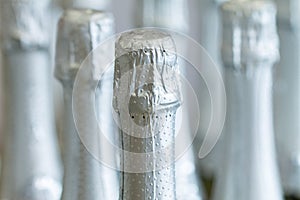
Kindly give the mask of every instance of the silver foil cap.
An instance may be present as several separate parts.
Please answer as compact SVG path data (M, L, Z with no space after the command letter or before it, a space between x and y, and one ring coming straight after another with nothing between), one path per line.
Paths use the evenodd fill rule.
M170 35L163 32L151 30L144 30L140 29L122 34L116 43L116 54L114 82L114 107L119 113L122 109L123 101L128 94L132 94L129 103L129 111L133 113L144 113L153 114L154 112L168 107L179 106L181 101L181 95L179 89L178 70L176 50L174 42Z
M121 161L121 170L120 199L124 200L139 199L143 200L166 199L176 199L175 178L175 126L176 112L181 102L180 89L178 77L178 68L175 44L170 35L160 31L150 29L146 30L140 30L142 29L124 33L119 37L116 43L116 56L114 74L114 94L113 105L118 115L120 131Z
M58 29L57 40L56 63L55 76L60 80L65 81L74 80L78 70L85 59L90 59L89 62L96 66L98 64L96 60L95 56L88 56L91 51L97 47L103 40L107 38L114 33L114 19L112 14L110 13L93 10L70 9L65 11L59 22Z
M225 66L233 67L234 69L239 70L252 64L263 63L273 63L279 60L279 44L276 26L276 9L274 4L270 1L250 0L239 1L230 1L223 4L221 8L222 13L223 25L222 58Z
M42 48L47 49L50 43L50 38L49 23L45 23L49 19L50 13L49 8L50 0L41 0L37 1L33 0L20 1L8 0L2 0L1 3L1 27L3 44L2 48L6 51L10 51L17 48L27 50L34 49L38 49Z
M274 2L276 2L278 10L278 16L277 14L278 22L281 24L288 27L297 29L300 28L300 11L299 13L300 7L300 1L298 0L277 0Z

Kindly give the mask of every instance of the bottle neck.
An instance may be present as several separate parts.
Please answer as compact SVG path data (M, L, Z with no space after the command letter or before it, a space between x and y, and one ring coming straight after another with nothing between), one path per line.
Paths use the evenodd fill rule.
M20 51L10 52L3 57L4 65L5 66L3 71L5 80L5 107L6 111L5 122L6 129L5 130L2 166L2 172L1 199L17 199L23 197L26 191L28 199L38 199L37 196L43 194L48 194L43 197L58 200L62 189L60 183L61 176L59 154L56 141L52 100L52 94L49 60L48 52L44 51L25 51ZM48 183L43 186L43 190L37 187L38 182L43 182Z
M251 73L236 71L229 67L224 70L225 82L227 93L227 120L224 131L225 148L224 155L225 168L220 175L221 176L218 188L216 199L231 200L239 199L250 200L252 199L261 200L269 199L278 200L282 199L279 176L277 167L274 143L272 116L272 66L264 64L259 64L252 67ZM246 70L250 67L246 65ZM223 193L225 196L221 198Z

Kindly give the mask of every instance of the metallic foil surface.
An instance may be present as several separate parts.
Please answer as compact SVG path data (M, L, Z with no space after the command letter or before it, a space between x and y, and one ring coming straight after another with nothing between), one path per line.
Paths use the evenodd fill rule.
M27 200L59 200L61 196L61 168L54 121L51 81L51 68L48 48L50 39L49 30L47 26L50 14L48 11L50 1L11 1L7 0L2 2L1 11L3 44L2 48L3 58L3 69L5 100L5 134L3 140L2 167L0 195L0 199Z
M189 29L188 1L182 0L162 1L152 0L137 0L136 2L138 7L137 12L137 26L143 26L157 27L168 28L185 33L187 33ZM189 149L181 158L177 160L175 166L176 170L176 185L178 186L177 193L177 199L181 200L188 199L193 200L191 199L199 200L203 198L203 191L201 182L200 177L200 169L196 169L196 165L197 161L194 155L193 148L189 148ZM184 146L184 143L189 142L192 138L187 134L191 135L191 131L188 123L183 122L182 126L182 130L186 133L186 141L181 141L174 146ZM178 62L180 72L184 72L185 68L181 58ZM187 50L186 44L183 42L177 42L177 48L183 48ZM189 113L183 113L184 118L189 118ZM181 87L184 96L186 88ZM199 150L198 145L195 149ZM190 170L185 169L187 166Z
M3 0L1 4L1 10L2 26L3 48L14 51L17 48L26 49L28 50L33 49L48 48L50 44L49 23L50 18L49 5L52 2L49 0L42 0L38 1L30 0L23 1L21 0Z
M246 0L244 1L230 1L222 5L222 12L221 16L223 20L223 27L222 56L223 63L225 67L229 66L234 68L236 70L251 70L248 64L250 62L254 63L263 61L273 63L279 59L279 52L278 48L279 44L276 26L276 9L274 4L270 1L261 1L257 0L253 1Z
M276 33L275 7L271 2L259 1L232 1L222 5L223 27L223 43L222 54L225 67L224 76L227 95L227 119L224 129L224 140L225 144L223 152L224 165L218 176L213 198L215 200L262 200L266 199L279 200L283 200L283 195L281 189L275 150L272 111L272 71L274 63L278 60L278 40Z
M121 176L120 199L123 200L165 199L172 200L176 199L175 174L175 125L176 111L181 102L180 87L177 75L178 71L175 45L171 37L166 33L154 30L137 30L129 32L123 33L116 43L116 56L114 78L114 96L113 103L115 110L119 115L120 139L120 145L122 150L121 161L121 168L122 172Z
M72 107L74 84L76 75L85 59L89 60L88 64L94 65L98 64L94 55L87 57L93 49L114 32L114 19L110 13L102 12L91 10L83 10L71 9L65 11L59 22L57 45L56 68L55 75L61 81L64 88L65 114L64 118L65 124L63 133L64 159L65 170L63 192L62 200L75 200L114 199L118 199L118 175L116 171L105 166L90 153L86 145L91 145L95 148L99 149L99 154L107 154L105 148L101 146L97 132L98 123L91 118L94 113L89 113L88 96L82 99L87 99L87 101L82 103L76 111L80 113L81 119L76 125L73 117L74 111ZM103 123L108 124L112 120L104 116L110 116L102 107L112 95L112 88L110 93L104 86L108 83L98 83L101 85L96 89L97 81L91 71L87 73L88 81L80 85L81 92L78 95L86 95L85 91L95 92L96 102L100 104L95 106L97 115L107 120ZM113 134L113 126L104 126L106 133ZM85 130L85 132L79 134L76 130ZM106 53L110 53L108 48ZM113 82L112 75L110 81ZM84 136L84 142L81 140Z
M278 29L280 41L280 52L281 58L279 63L275 70L274 101L274 123L275 129L279 163L282 181L285 194L297 197L300 199L300 122L300 108L299 104L300 100L300 81L299 77L300 73L300 62L299 58L300 46L300 1L296 0L277 0L278 13L277 17L278 23Z
M100 42L107 38L113 34L115 28L113 14L106 12L102 12L89 9L67 9L63 14L59 22L58 32L57 37L56 64L55 75L59 80L64 81L74 81L78 70L83 62L87 57L90 52L100 44ZM95 62L96 58L90 61L93 63Z

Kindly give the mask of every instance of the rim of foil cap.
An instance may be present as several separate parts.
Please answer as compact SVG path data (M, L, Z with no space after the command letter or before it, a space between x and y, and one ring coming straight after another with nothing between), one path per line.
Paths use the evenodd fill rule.
M89 9L66 9L59 21L58 26L56 54L56 60L55 75L59 80L64 81L74 81L77 73L83 62L88 56L103 40L107 38L114 33L114 29L115 27L113 13ZM96 64L92 56L91 64Z
M170 35L161 31L147 30L141 29L137 29L137 30L126 32L121 35L117 40L116 45L116 57L135 51L147 49L158 49L162 48L167 51L175 53L176 51L175 43L174 42Z
M245 66L250 63L257 63L266 62L273 63L279 61L279 42L276 25L276 8L273 2L269 1L253 0L255 1L247 0L241 0L239 1L230 1L223 4L221 8L223 20L223 29L222 52L222 58L225 65L233 66L236 68L241 68L241 66Z
M277 18L279 23L279 25L287 26L292 28L296 28L296 29L300 28L300 1L298 0L275 0L276 4L277 4L278 12Z
M118 110L122 109L118 103L120 98L122 106L126 98L130 106L133 101L131 108L134 108L134 112L140 112L152 113L161 109L179 106L181 102L180 84L177 79L178 67L175 43L170 35L161 31L147 30L139 29L137 30L123 33L117 40L116 45L116 54L114 86L114 108ZM127 80L132 80L132 82L128 82ZM122 84L124 80L126 84ZM127 98L129 94L130 99Z

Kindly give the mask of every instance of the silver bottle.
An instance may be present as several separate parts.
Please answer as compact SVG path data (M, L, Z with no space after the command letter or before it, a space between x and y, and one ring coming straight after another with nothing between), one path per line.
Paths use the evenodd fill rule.
M53 104L51 82L51 59L49 54L50 40L49 28L50 20L49 6L50 1L46 0L38 1L29 0L25 2L21 1L5 0L1 4L2 30L3 76L5 79L5 107L6 111L5 120L5 132L2 159L1 193L0 198L12 200L56 200L60 199L61 193L61 168L54 121Z
M296 198L300 199L300 103L300 81L299 77L300 71L300 62L299 58L300 50L300 27L299 23L300 17L300 1L294 0L277 0L276 2L278 6L278 29L281 46L280 50L281 56L281 60L275 71L274 104L274 114L276 139L277 143L279 164L283 186L286 196L293 196Z
M175 127L176 111L181 102L179 86L177 76L178 71L175 45L171 37L166 33L154 30L136 30L129 32L123 33L116 43L116 55L114 79L114 96L113 105L119 117L121 158L121 175L120 200L146 200L163 199L176 200L175 177Z
M279 59L278 46L278 38L276 28L276 9L273 3L269 1L252 0L238 1L233 0L223 4L221 8L223 23L223 32L222 55L224 66L224 74L227 96L227 119L224 131L224 148L223 152L224 165L222 170L218 177L213 199L216 200L263 200L267 199L278 200L283 199L276 159L274 140L272 113L272 77L273 65Z
M103 147L98 139L98 123L91 118L94 113L89 113L89 96L85 96L85 92L96 92L96 104L101 104L102 106L95 106L97 115L106 118L105 124L110 123L109 114L103 111L102 107L106 106L107 100L112 94L112 88L108 93L106 88L102 87L104 83L100 82L96 90L95 89L98 83L94 75L87 72L87 81L81 84L78 95L84 96L83 101L80 106L76 108L72 107L75 80L77 74L84 60L87 60L91 68L100 68L103 66L97 66L97 57L102 56L106 54L113 53L113 49L109 49L101 55L90 54L90 52L100 44L104 40L113 34L114 30L114 21L113 16L109 13L92 10L72 9L68 9L64 13L59 22L57 42L56 65L55 75L62 83L64 90L64 125L63 135L64 157L64 165L65 169L62 200L73 200L118 199L118 175L116 171L101 163L96 159L101 157L92 150L95 148L99 149L100 154L106 154L107 150ZM113 126L105 126L104 128L106 133L113 134ZM80 113L80 119L75 125L74 112ZM111 84L113 80L111 75Z
M183 33L188 33L190 28L189 25L188 2L184 0L169 0L165 1L153 0L137 0L137 26L142 27L146 26L155 27L166 28ZM197 171L196 165L197 159L193 152L193 148L191 146L184 155L177 160L175 165L176 169L176 185L178 186L177 193L177 199L188 199L199 200L204 198L203 189L200 178L200 170ZM185 141L181 141L175 146L190 146L189 144L192 138L191 129L188 122L190 120L184 120L182 123L181 130L182 132L191 134L186 136ZM183 61L184 57L178 60L180 68L179 69L182 74L185 74L186 68L182 65L186 64ZM182 48L187 51L186 43L185 45L182 41L180 44L176 43ZM183 113L184 118L189 118L189 113ZM182 88L184 95L187 88ZM188 166L190 166L190 170L185 169ZM186 99L182 102L188 102L188 99ZM199 150L199 145L195 149Z

